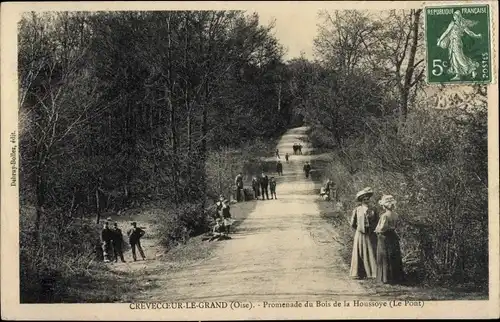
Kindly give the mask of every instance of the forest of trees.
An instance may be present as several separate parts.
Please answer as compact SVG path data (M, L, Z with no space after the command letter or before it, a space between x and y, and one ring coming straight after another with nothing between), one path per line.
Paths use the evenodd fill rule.
M385 17L360 11L322 12L319 32L315 40L316 61L300 57L284 62L284 48L273 35L273 26L261 26L257 15L238 11L58 12L25 14L19 24L18 47L21 229L21 291L26 300L42 300L40 282L89 266L98 234L96 225L104 211L130 209L152 202L160 201L179 216L180 231L196 234L206 229L205 212L211 200L229 188L232 171L241 171L252 152L265 149L272 140L303 118L311 128L311 138L316 146L334 151L335 157L326 174L334 180L348 206L357 190L368 185L378 191L392 193L399 201L404 224L401 230L406 267L422 273L422 279L435 281L487 283L488 272L487 179L487 110L485 88L478 86L461 98L467 108L452 99L445 110L436 110L425 92L422 16L420 10L384 12ZM244 146L246 155L237 152Z
M287 85L287 71L283 60L284 50L272 34L272 26L261 26L257 15L237 11L151 11L147 12L72 12L26 13L19 24L18 42L20 162L21 242L22 282L39 279L62 266L79 259L85 263L98 235L96 226L102 213L110 210L117 211L160 200L165 206L199 218L181 218L181 224L192 234L205 230L204 211L221 192L227 193L227 185L214 184L215 177L231 177L233 173L217 173L229 167L208 162L214 159L213 153L225 153L232 148L247 146L249 150L266 147L266 143L283 132L292 119L291 97ZM245 162L240 154L232 162ZM26 284L22 291L31 292Z
M398 230L401 238L405 269L414 280L433 284L442 283L453 286L466 285L488 292L488 193L487 96L486 89L483 85L444 87L426 86L423 78L424 66L423 20L420 10L399 10L376 14L364 11L322 12L318 35L315 40L316 62L298 58L292 64L301 71L293 80L292 92L298 108L311 126L311 140L316 147L334 152L334 159L327 167L325 176L333 179L341 199L350 210L354 207L353 195L367 185L376 191L375 200L383 194L393 194L399 202L400 226ZM352 244L352 231L345 220L337 229L344 232L345 241Z

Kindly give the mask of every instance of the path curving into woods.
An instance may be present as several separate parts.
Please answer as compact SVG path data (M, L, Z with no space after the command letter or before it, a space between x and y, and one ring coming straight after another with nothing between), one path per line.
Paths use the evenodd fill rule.
M232 240L219 241L208 258L187 265L172 272L166 272L157 279L158 287L137 295L137 300L180 301L233 300L261 301L266 300L304 300L364 298L373 297L373 293L367 291L359 282L348 277L348 267L341 258L338 245L333 239L334 233L330 225L321 218L316 202L318 198L315 191L320 187L310 179L305 179L302 170L304 162L318 156L308 155L312 149L305 139L307 128L302 127L289 130L282 137L277 147L282 155L284 167L284 177L277 177L277 192L278 200L257 201L256 207L240 225L232 236ZM292 156L292 144L300 142L303 146L303 156ZM288 151L291 155L290 162L284 163L284 154ZM154 261L153 267L160 268L162 261ZM137 264L148 266L144 261Z

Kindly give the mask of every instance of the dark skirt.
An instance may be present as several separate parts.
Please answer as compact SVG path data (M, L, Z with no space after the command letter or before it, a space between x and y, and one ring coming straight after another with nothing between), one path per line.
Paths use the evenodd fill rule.
M377 234L378 238L377 247L377 275L376 280L382 283L393 284L402 282L404 274L400 247L399 238L395 231L391 230L381 234Z

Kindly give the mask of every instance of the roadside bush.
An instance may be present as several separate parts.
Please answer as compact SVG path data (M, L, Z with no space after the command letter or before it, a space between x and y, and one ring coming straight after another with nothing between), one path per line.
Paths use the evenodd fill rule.
M153 225L158 228L156 233L159 239L160 244L164 246L167 250L184 243L191 237L206 233L209 229L209 216L203 208L201 204L181 204L183 205L176 206L162 207L163 210L157 213L153 220Z
M35 235L31 226L33 216L28 212L29 208L21 207L20 222L20 303L38 303L63 302L69 299L69 290L70 284L75 282L75 277L91 275L92 270L102 265L96 259L100 245L99 236L99 227L92 223L62 216L60 211L55 211L47 214L41 224L41 235L38 243L35 239Z

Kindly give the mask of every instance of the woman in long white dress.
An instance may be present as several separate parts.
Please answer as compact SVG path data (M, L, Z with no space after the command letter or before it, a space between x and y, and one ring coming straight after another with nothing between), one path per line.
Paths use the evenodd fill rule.
M377 237L374 230L378 222L378 218L377 214L371 206L367 203L373 194L372 188L366 188L359 192L358 191L356 198L361 204L357 207L354 210L351 217L351 226L356 230L354 236L350 276L355 279L371 278L375 278L377 266L376 261L376 249Z
M481 38L481 34L476 34L469 29L471 27L478 23L464 18L463 17L460 11L455 11L453 15L453 19L444 33L439 38L437 44L440 47L444 49L448 49L448 55L450 66L448 73L456 75L450 80L456 80L460 79L460 76L465 76L471 74L474 79L477 73L476 71L479 67L479 62L474 61L469 57L466 56L463 51L463 47L462 38L465 33L474 38Z

